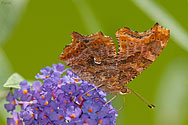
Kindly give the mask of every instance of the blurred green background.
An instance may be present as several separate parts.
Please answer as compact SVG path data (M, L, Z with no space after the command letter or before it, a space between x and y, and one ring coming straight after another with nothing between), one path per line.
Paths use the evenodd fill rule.
M17 72L22 75L25 79L35 80L34 76L38 73L40 69L46 66L50 66L54 63L60 62L58 58L62 51L65 45L71 42L70 32L76 31L86 35L100 31L116 40L114 35L117 29L125 27L141 32L150 29L157 22L161 25L171 30L171 34L169 42L167 46L157 60L153 64L134 80L127 85L138 92L157 106L155 109L150 109L133 94L126 95L126 102L125 106L118 114L116 125L136 125L138 124L143 125L188 125L188 23L188 0L103 0L0 0L0 121L1 125L6 124L7 113L4 109L5 97L7 90L2 87L6 80L12 73ZM123 105L123 97L118 95L118 98L112 102L113 106L118 109ZM113 96L109 95L109 99Z

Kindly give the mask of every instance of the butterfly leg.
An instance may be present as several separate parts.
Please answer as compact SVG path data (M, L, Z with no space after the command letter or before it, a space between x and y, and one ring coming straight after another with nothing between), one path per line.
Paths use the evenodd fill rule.
M125 105L125 94L123 97L123 105L116 111L119 111L123 109ZM112 98L107 102L106 102L104 106L105 106L112 101L118 96L116 95Z
M104 106L105 106L112 101L118 96L116 94L115 96L105 103Z
M89 93L89 92L101 87L102 86L105 84L101 84L97 86L84 93L82 96L83 96Z

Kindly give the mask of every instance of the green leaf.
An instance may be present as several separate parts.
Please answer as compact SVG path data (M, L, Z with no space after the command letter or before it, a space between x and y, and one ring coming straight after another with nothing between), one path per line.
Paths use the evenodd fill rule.
M2 0L4 1L0 1L0 28L1 26L0 35L0 46L3 43L10 34L18 22L21 16L24 11L23 11L25 7L27 4L28 0Z
M19 85L22 80L23 82L24 78L22 76L17 73L15 73L11 75L3 86L3 87L12 88L20 88L20 85Z

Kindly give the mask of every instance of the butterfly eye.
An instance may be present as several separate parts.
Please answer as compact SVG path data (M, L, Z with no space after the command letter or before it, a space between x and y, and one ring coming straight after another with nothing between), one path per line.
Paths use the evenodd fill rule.
M101 64L101 62L96 60L96 58L94 58L94 60L95 64L99 64L97 65Z
M127 94L128 92L128 88L126 87L122 87L124 88L121 88L120 94L123 95Z

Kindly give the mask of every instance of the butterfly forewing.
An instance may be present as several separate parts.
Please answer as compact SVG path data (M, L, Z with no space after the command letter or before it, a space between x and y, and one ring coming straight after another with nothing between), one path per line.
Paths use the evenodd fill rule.
M118 67L123 75L120 76L120 84L124 84L127 83L138 75L152 63L160 54L167 44L169 37L169 30L166 29L157 24L156 23L152 29L142 33L134 32L127 28L125 28L118 30L115 34L119 44L119 50L118 55L119 67Z

